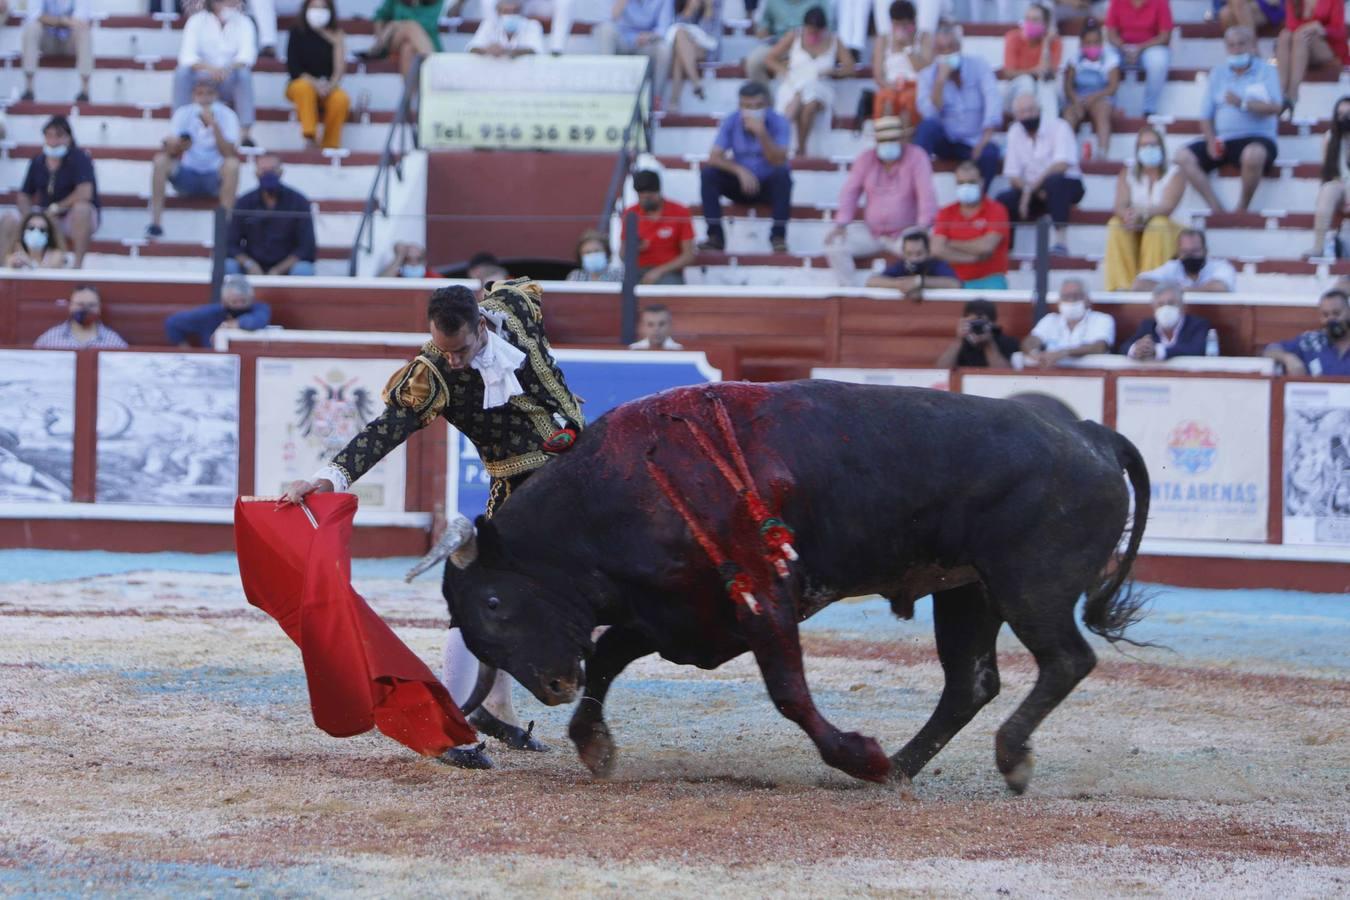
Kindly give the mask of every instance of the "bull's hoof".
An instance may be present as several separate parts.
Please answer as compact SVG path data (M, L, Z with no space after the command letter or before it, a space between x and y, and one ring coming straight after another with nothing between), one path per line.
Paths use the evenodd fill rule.
M822 755L827 763L856 778L882 784L886 783L892 772L891 762L875 739L858 733L839 733L829 750L822 750Z
M1004 773L1005 780L1010 790L1019 796L1024 793L1030 781L1034 767L1034 754L1028 751L1022 760L1017 763L1010 771Z
M481 743L473 747L457 748L452 748L445 751L437 757L438 761L451 766L469 769L494 769L494 764L484 751L485 745Z
M889 781L896 787L898 795L902 800L909 801L914 801L918 799L916 794L910 777L902 771L893 768Z
M596 778L606 779L612 775L617 761L617 750L606 723L602 721L579 721L574 720L569 727L569 734L575 745L581 761Z

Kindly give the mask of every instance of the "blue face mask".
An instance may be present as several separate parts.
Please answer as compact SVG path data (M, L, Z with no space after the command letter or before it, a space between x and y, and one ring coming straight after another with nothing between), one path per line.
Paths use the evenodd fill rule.
M940 61L949 67L952 71L960 71L962 59L960 52L955 52L939 57Z
M54 146L48 145L44 146L44 154L52 158L59 159L63 158L68 154L69 147L66 143Z
M902 147L900 143L896 142L886 142L877 144L876 149L876 154L879 160L886 162L893 162L899 159L902 154Z
M400 276L407 278L420 278L425 277L427 271L425 264L415 264L407 263L400 266Z
M258 179L258 183L261 190L268 193L274 193L278 192L281 186L281 177L278 173L269 171L260 175Z
M606 255L603 251L592 251L582 255L581 259L582 267L587 273L594 274L598 274L604 272L607 266L608 262Z
M504 32L508 35L514 35L519 31L523 23L523 17L515 14L511 14L502 17L501 24Z
M1244 69L1250 65L1252 61L1252 53L1239 53L1237 54L1232 54L1228 56L1228 64L1231 69L1236 70Z

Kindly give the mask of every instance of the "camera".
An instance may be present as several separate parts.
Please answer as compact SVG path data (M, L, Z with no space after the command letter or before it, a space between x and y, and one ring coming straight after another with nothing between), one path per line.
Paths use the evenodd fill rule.
M974 319L970 321L969 329L969 333L973 335L982 335L990 332L990 323L984 319Z

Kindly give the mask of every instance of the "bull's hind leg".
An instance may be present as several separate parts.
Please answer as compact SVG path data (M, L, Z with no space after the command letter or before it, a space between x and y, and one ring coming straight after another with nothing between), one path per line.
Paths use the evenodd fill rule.
M604 700L613 681L632 661L654 652L655 647L645 636L621 625L610 628L601 636L587 665L584 694L570 722L568 732L582 761L595 776L603 778L611 774L617 759L615 744L603 716Z
M998 731L995 744L996 762L1010 789L1019 794L1024 791L1031 777L1034 762L1029 743L1030 735L1043 720L1095 666L1096 657L1079 630L1073 618L1075 598L1071 597L1062 601L1046 604L1042 612L1023 616L1009 615L1009 624L1018 638L1035 657L1039 670L1036 682L1031 692Z
M996 654L996 640L1002 621L981 584L977 583L934 593L933 602L937 651L945 674L945 685L936 709L918 734L891 758L894 778L913 778L974 716L984 705L998 695L1000 684Z

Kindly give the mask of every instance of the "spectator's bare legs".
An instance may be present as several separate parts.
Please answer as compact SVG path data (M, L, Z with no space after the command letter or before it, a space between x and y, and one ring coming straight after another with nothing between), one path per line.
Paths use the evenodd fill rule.
M1211 210L1222 213L1226 209L1219 200L1215 192L1208 176L1202 169L1194 154L1186 146L1177 150L1175 158L1176 163L1186 177L1189 182L1203 198ZM1212 155L1215 148L1211 147L1210 151Z
M1322 25L1318 22L1309 22L1295 31L1282 30L1277 41L1277 66L1280 76L1281 87L1287 106L1292 107L1297 104L1299 92L1309 66L1323 66L1336 59L1326 40Z
M234 156L223 159L220 170L221 184L218 200L220 204L226 211L231 211L235 203L240 167L239 158Z
M1113 107L1109 97L1101 97L1092 103L1088 110L1096 135L1098 153L1105 158L1109 153L1110 140L1112 133L1112 125Z
M1239 26L1251 29L1255 32L1257 28L1256 19L1257 5L1251 0L1231 0L1220 10L1218 16L1220 24L1225 31L1230 27Z
M817 116L824 108L823 104L817 101L813 101L802 104L797 102L798 107L795 119L798 131L798 148L797 157L801 158L806 157L809 139Z
M151 225L160 226L165 200L166 187L170 175L180 159L184 146L176 137L165 140L163 149L154 157L152 173Z
M1325 237L1340 213L1346 196L1344 185L1340 180L1323 182L1319 190L1314 217L1314 238L1312 246L1306 255L1316 257L1323 256Z
M414 59L418 56L433 53L433 48L429 36L415 21L398 21L390 24L388 43L390 54L397 56L401 75L406 76L412 65Z
M679 110L684 82L687 78L691 83L691 88L695 96L700 100L704 99L704 94L699 63L699 48L692 38L682 28L676 31L673 44L670 98L670 110Z
M77 201L71 207L67 213L70 228L71 246L75 258L74 267L81 268L90 243L94 225L95 209L91 201Z
M1246 211L1259 184L1263 175L1268 158L1268 152L1264 146L1253 142L1243 149L1240 159L1241 197L1238 207L1238 211Z

